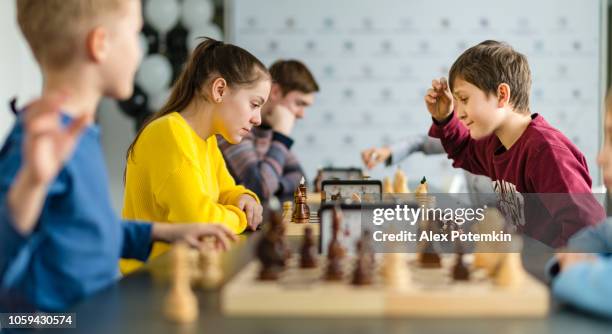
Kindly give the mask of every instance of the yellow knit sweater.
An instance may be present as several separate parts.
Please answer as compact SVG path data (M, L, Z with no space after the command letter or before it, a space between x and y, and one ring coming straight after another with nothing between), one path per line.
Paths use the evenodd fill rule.
M251 195L259 202L256 195L242 186L237 186L228 171L214 135L203 141L179 113L174 112L158 119L149 124L142 132L127 163L124 202L122 215L124 219L160 222L182 223L187 222L222 223L236 233L242 233L247 225L246 215L236 205L240 196L244 194ZM139 267L142 263L135 260L121 260L121 271L127 273ZM168 245L158 242L153 247L150 258L157 256L168 249Z

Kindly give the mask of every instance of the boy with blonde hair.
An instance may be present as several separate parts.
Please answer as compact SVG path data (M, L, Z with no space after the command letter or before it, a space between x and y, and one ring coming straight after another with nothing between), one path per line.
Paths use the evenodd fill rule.
M233 235L226 229L218 225L200 224L169 225L121 221L112 210L98 129L93 123L97 105L102 96L124 99L132 94L134 76L141 57L138 40L142 24L140 0L17 0L17 12L19 25L42 71L44 84L42 98L18 113L18 119L0 152L0 309L16 311L18 301L32 308L47 311L64 310L83 298L111 284L118 276L118 261L120 257L147 259L153 240L171 242L183 240L195 247L202 247L201 237L216 236L219 247L226 248Z

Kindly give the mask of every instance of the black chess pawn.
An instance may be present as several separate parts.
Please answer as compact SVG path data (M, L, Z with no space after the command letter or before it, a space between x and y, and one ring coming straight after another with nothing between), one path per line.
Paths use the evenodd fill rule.
M317 263L316 260L316 255L317 253L314 241L312 228L306 226L302 246L300 252L301 255L300 260L300 268L316 268Z
M261 265L261 269L259 277L260 280L275 280L279 278L279 275L283 269L285 261L284 252L278 247L278 243L273 232L264 236L257 245L256 253Z
M425 246L420 255L420 261L421 267L426 268L441 268L441 261L440 257L436 252L431 242L425 242Z
M372 284L373 280L373 273L374 269L370 254L368 254L365 248L364 239L362 239L357 242L357 246L358 256L356 261L355 268L353 274L352 285L368 285Z
M469 270L465 265L463 261L463 255L462 253L458 253L456 258L456 262L453 268L453 274L452 272L453 280L458 281L468 281L470 277L470 273Z

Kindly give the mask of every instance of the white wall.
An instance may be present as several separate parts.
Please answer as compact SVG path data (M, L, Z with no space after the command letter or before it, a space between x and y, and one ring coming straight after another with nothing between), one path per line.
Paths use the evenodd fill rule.
M19 30L16 21L15 4L14 0L5 0L0 2L0 39L3 43L3 49L0 53L0 72L2 75L0 82L0 141L3 141L13 123L14 118L8 107L8 102L13 96L17 96L21 105L39 93L42 83L42 79L36 63L33 58L26 43Z

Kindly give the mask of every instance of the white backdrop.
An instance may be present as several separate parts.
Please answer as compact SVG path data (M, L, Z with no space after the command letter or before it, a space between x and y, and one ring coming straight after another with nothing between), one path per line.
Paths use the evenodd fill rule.
M601 135L601 113L604 85L606 7L601 0L519 0L493 3L489 0L379 0L365 1L343 0L226 0L226 32L229 41L246 48L268 64L279 58L298 58L305 62L313 71L322 89L314 106L295 128L295 149L311 179L320 166L361 166L359 152L366 147L390 143L408 135L426 133L431 122L424 105L423 96L433 77L446 76L453 61L467 48L485 39L503 40L528 56L533 76L531 103L533 112L538 112L568 136L585 153L595 183L599 183L599 172L595 162ZM424 174L435 184L442 186L455 173L445 156L423 158L417 154L401 164L413 182ZM393 174L393 170L379 167L371 174L376 177Z

